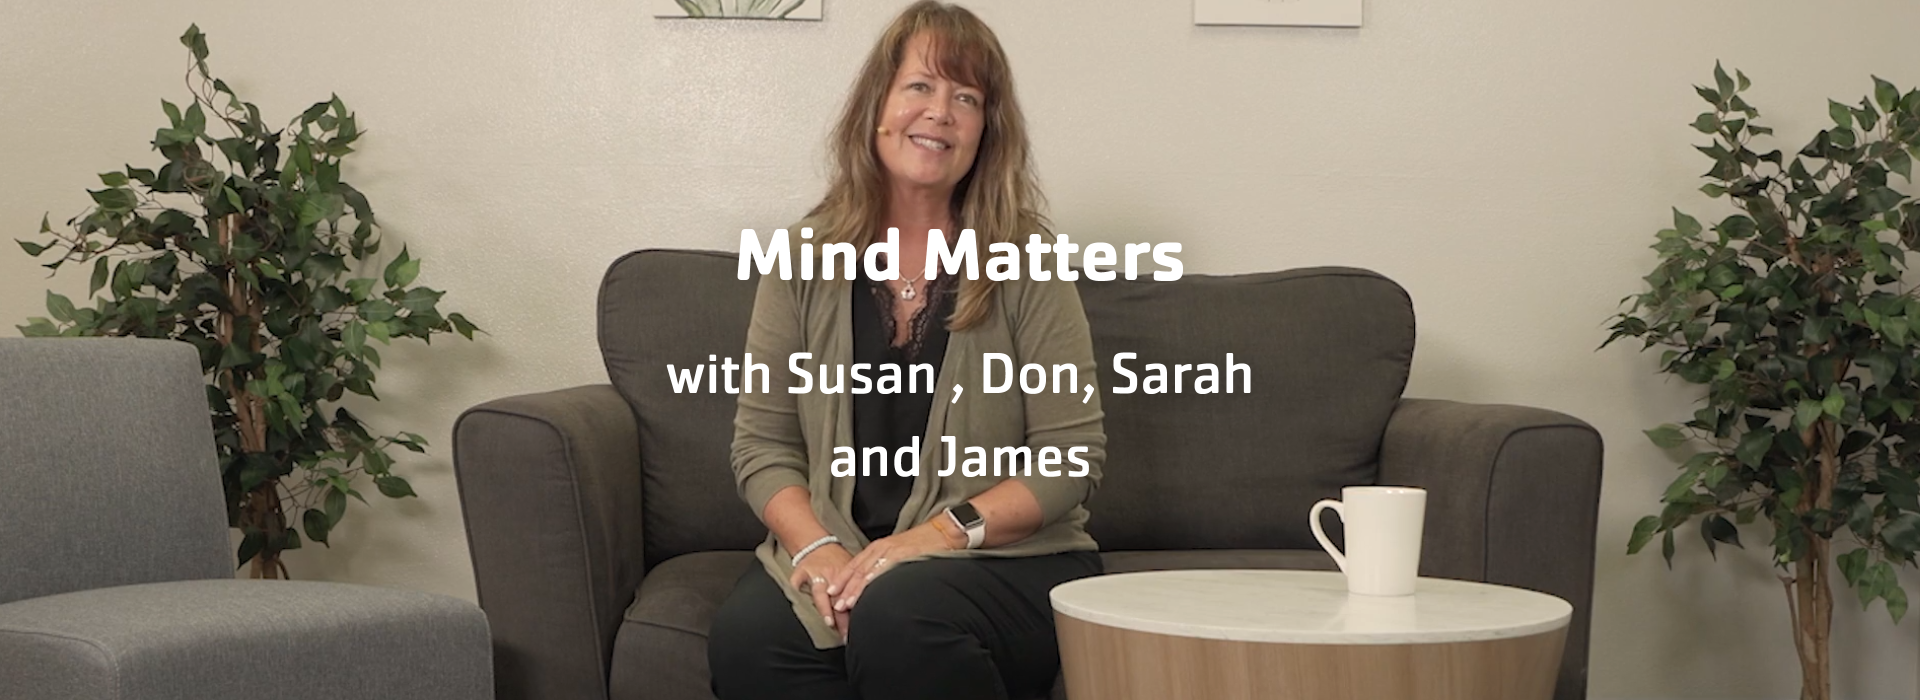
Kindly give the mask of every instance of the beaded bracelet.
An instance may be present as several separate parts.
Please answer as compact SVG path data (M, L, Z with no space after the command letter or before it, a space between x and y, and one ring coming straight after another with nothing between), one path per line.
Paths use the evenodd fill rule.
M792 557L792 566L797 567L801 560L806 556L819 548L829 544L835 544L841 542L836 536L829 534L816 540L802 549Z

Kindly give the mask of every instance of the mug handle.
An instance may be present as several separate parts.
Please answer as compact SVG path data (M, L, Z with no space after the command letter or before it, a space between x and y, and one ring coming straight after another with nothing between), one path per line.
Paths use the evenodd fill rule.
M1327 499L1316 503L1310 511L1310 524L1312 533L1320 545L1333 559L1340 570L1346 572L1346 558L1343 553L1332 544L1322 529L1320 517L1324 510L1333 509L1344 522L1344 514L1343 503L1337 500Z

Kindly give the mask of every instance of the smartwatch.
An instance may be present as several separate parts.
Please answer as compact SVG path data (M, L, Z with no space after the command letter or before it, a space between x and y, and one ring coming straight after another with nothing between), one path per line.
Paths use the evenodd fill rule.
M985 525L984 520L977 509L968 502L963 502L948 509L946 514L965 532L967 539L967 549L975 549L981 547L985 539Z

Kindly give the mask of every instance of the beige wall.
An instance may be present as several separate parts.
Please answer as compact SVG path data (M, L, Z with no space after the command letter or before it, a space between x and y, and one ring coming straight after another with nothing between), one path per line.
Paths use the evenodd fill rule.
M1655 556L1623 557L1629 524L1652 509L1672 467L1637 431L1688 414L1694 391L1653 375L1653 360L1621 347L1594 353L1615 300L1637 291L1671 204L1701 209L1690 121L1702 106L1691 90L1720 58L1756 79L1752 98L1794 149L1825 120L1825 97L1859 98L1874 72L1907 86L1920 82L1912 41L1920 6L1909 2L1370 0L1364 30L1192 27L1189 0L976 0L1014 59L1058 228L1080 240L1182 240L1188 272L1227 273L1327 264L1369 266L1405 284L1415 299L1422 328L1409 395L1548 406L1592 421L1608 440L1592 671L1597 698L1787 698L1796 673L1780 588L1756 552L1709 562L1693 537L1672 573ZM376 425L429 435L433 453L402 462L423 498L356 508L332 550L307 549L290 558L296 575L474 595L449 458L449 428L460 409L494 397L604 381L590 317L597 279L614 256L644 246L733 247L741 227L773 228L797 217L821 192L821 136L867 44L902 1L830 0L825 23L701 23L652 20L639 0L294 3L222 0L161 3L8 0L0 27L0 228L8 239L31 234L44 212L57 222L81 210L96 171L159 162L146 143L162 120L160 99L183 100L184 52L174 39L192 21L210 35L215 70L278 121L337 91L369 132L346 175L370 195L390 237L427 261L421 279L493 333L478 343L395 348L379 386L388 400L364 412ZM1834 665L1842 698L1916 698L1916 615L1898 627L1843 602ZM82 274L50 280L9 242L0 257L0 335L41 310L43 289L84 292Z

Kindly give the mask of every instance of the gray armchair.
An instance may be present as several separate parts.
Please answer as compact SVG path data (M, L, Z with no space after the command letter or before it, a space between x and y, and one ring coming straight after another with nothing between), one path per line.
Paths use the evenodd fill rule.
M1596 430L1576 418L1548 410L1402 397L1415 345L1413 303L1403 288L1376 273L1348 268L1315 268L1221 277L1189 275L1177 282L1079 282L1094 339L1109 441L1104 483L1089 503L1091 530L1110 572L1184 568L1333 568L1307 529L1308 506L1347 485L1387 483L1430 488L1422 575L1492 582L1550 592L1575 606L1555 700L1584 699L1602 443ZM500 399L470 409L455 427L455 457L481 604L493 623L499 696L511 700L709 700L705 639L711 618L766 531L735 494L728 462L735 400L729 394L675 394L664 367L703 364L711 354L740 358L756 282L735 280L736 255L718 252L653 250L626 255L608 270L598 298L599 345L611 383ZM1117 393L1129 383L1113 363L1120 352L1138 353L1126 367L1144 380L1147 363L1225 363L1227 352L1250 368L1252 391L1213 395ZM754 358L783 372L784 358Z
M368 586L300 581L236 581L197 351L186 343L131 339L15 339L0 339L0 697L24 700L342 700L483 700L493 695L487 620L476 605L446 596Z

